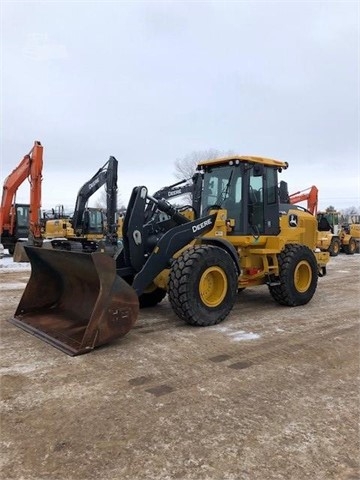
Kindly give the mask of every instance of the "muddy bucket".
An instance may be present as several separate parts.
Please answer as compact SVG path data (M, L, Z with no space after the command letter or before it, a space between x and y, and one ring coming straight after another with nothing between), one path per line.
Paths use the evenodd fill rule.
M117 338L124 336L133 326L137 318L139 306L138 298L133 288L116 275L116 262L109 256L103 253L79 253L45 249L36 247L24 247L31 263L31 275L14 316L10 322L31 333L71 356L87 353L96 347L108 343Z

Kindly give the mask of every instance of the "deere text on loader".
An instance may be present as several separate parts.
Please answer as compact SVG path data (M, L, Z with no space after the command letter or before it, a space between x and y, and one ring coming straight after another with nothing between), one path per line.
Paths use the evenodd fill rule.
M82 354L122 336L130 330L136 321L140 303L144 306L157 305L167 293L174 312L188 324L196 326L214 325L225 319L232 309L240 289L267 284L271 295L278 304L292 307L307 304L312 298L317 288L318 276L325 275L329 254L316 250L317 228L316 218L304 209L279 203L278 173L289 166L284 162L260 157L244 156L232 156L199 162L193 195L200 203L199 211L191 206L183 212L179 212L165 200L149 196L146 186L137 186L133 190L123 223L123 249L116 259L99 252L89 254L51 250L34 247L26 247L31 264L32 273L14 316L10 321L70 355Z

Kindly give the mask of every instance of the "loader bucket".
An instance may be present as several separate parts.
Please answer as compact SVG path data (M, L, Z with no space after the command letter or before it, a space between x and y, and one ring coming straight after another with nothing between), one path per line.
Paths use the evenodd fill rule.
M139 307L138 297L134 289L116 274L116 265L114 259L103 253L79 253L56 250L50 250L37 247L25 247L31 266L31 275L14 316L10 322L47 342L71 356L87 353L96 347L107 343L126 334L133 326L137 318Z

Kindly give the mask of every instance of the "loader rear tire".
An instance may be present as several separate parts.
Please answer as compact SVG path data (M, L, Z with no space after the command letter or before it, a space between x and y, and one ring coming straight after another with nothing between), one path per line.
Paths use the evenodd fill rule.
M275 301L282 305L291 306L297 306L306 304L311 300L316 290L318 277L318 270L316 258L311 250L307 246L295 244L285 246L287 247L278 255L279 269L279 278L280 284L269 286L270 292Z
M155 288L155 289L149 292L142 293L139 297L139 302L140 308L143 308L154 307L164 299L167 293L166 291L160 288Z
M357 245L355 239L352 237L351 237L348 244L343 246L343 248L344 252L348 255L352 255L355 253L357 249Z
M328 251L329 252L331 257L335 257L339 254L341 246L340 240L337 238L332 238Z
M219 247L207 245L200 245L189 248L174 261L170 272L168 294L170 302L175 313L188 324L196 326L210 326L220 323L230 312L236 300L238 281L237 269L233 260L229 253Z

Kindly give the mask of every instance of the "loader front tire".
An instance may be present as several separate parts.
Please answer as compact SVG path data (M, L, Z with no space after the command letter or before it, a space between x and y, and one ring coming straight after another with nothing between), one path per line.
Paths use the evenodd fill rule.
M221 322L229 313L233 307L237 295L238 279L236 266L230 254L220 247L208 245L198 245L185 250L173 263L169 279L168 296L174 312L188 324L196 326L210 326Z
M316 290L318 277L318 269L316 259L312 251L307 246L295 244L285 246L287 247L278 255L279 269L279 285L269 285L270 292L275 301L282 305L291 306L297 306L306 304L311 300Z
M348 244L343 246L343 248L344 252L348 255L353 255L356 251L357 248L356 241L353 237L351 237Z
M335 257L338 256L339 253L341 248L341 244L339 239L337 238L332 238L328 251L329 252L331 257Z

